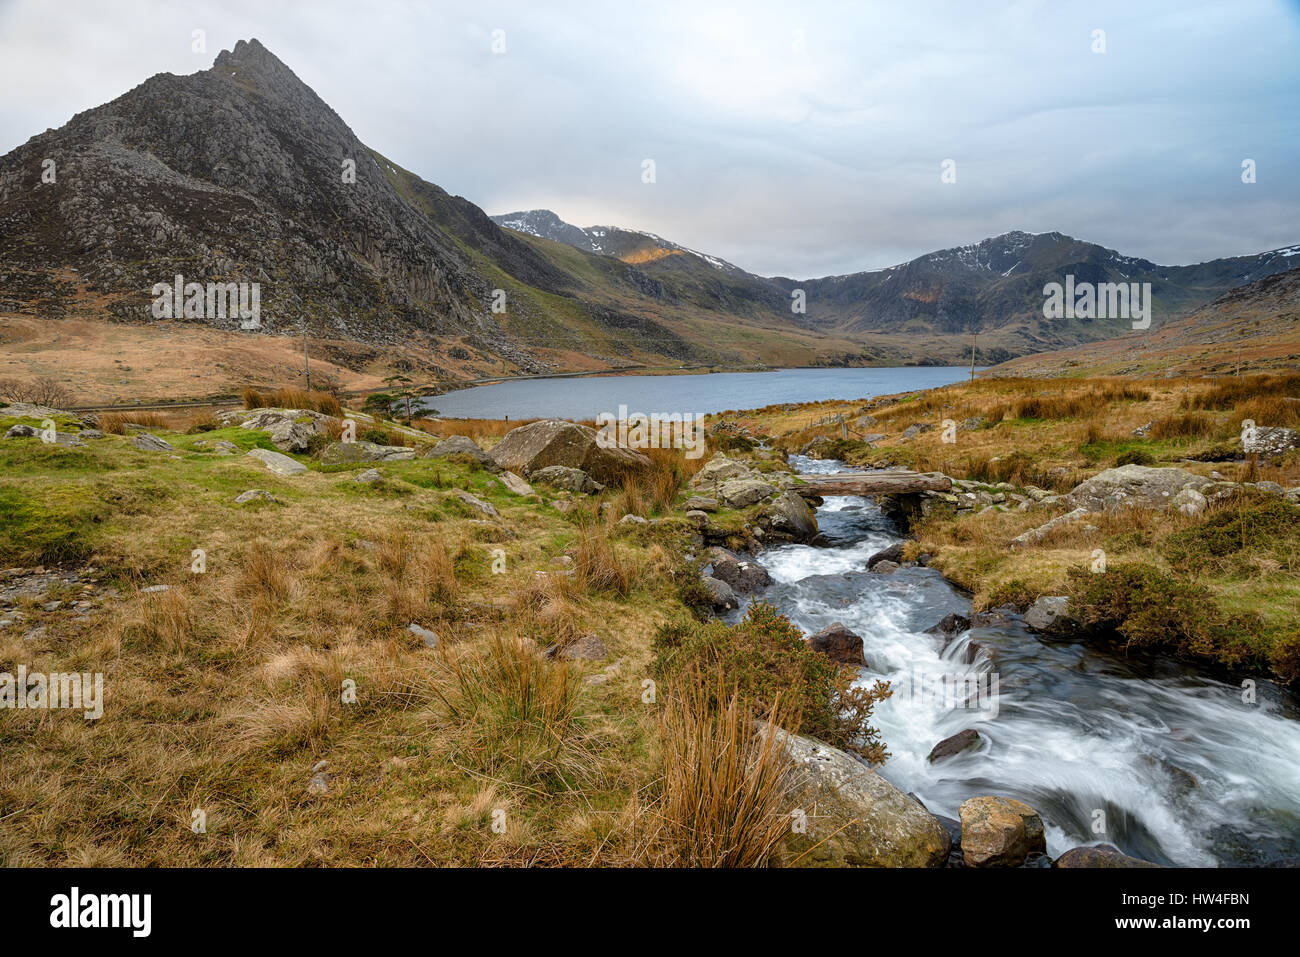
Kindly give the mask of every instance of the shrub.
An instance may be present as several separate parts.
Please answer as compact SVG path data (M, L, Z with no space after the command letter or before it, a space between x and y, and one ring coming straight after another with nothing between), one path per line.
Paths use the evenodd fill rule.
M781 719L792 723L792 727L838 747L855 751L873 764L883 762L888 755L878 730L869 724L874 705L891 694L887 683L878 681L872 688L852 688L855 673L809 647L800 630L771 606L762 602L751 604L745 618L733 627L718 621L704 623L685 621L661 627L654 640L656 675L683 685L697 672L711 688L719 678L739 692L744 705L764 719L773 713L780 701ZM722 708L727 704L714 692L712 706Z
M1130 449L1117 456L1115 466L1135 465L1146 466L1152 466L1156 461L1153 456L1143 449Z
M1234 566L1240 571L1246 564L1242 553L1250 551L1262 553L1286 566L1291 565L1300 543L1300 530L1296 525L1296 507L1283 500L1270 498L1249 504L1242 502L1238 508L1227 508L1212 513L1200 524L1169 535L1162 543L1162 552L1173 565L1190 572L1197 573Z

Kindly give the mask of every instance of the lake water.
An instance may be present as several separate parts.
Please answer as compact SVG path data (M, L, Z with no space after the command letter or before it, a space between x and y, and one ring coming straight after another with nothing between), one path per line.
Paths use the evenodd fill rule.
M440 415L455 418L549 418L590 419L603 412L616 413L622 404L632 413L709 413L829 399L857 399L937 387L968 379L969 367L873 368L790 369L766 372L681 375L631 375L509 381L451 392L426 399L422 407L436 409Z

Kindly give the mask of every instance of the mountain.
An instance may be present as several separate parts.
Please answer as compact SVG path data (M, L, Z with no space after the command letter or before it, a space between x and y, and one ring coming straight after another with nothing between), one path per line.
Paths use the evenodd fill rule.
M1026 356L995 366L989 374L1001 376L1185 375L1213 375L1284 370L1294 371L1300 364L1300 265L1286 272L1274 274L1234 288L1186 316L1170 320L1159 327L1064 350Z
M309 335L327 360L376 378L395 368L427 378L460 379L512 371L599 370L653 366L779 366L954 363L968 360L975 334L980 362L990 362L1113 336L1117 325L1091 320L1044 320L1042 286L1070 271L1080 280L1152 281L1158 322L1187 313L1231 288L1286 268L1299 249L1180 267L1163 267L1055 233L1014 233L935 253L883 270L807 280L764 277L650 233L609 226L578 228L543 209L490 217L473 203L426 181L363 143L337 114L257 40L242 40L204 71L185 76L159 74L105 105L85 111L0 158L0 314L24 316L24 335L62 336L27 327L59 320L153 324L154 288L182 275L187 283L258 283L264 331L276 336ZM239 317L205 312L179 320L237 334ZM282 376L283 359L258 367ZM806 312L791 308L802 291Z
M159 74L105 105L75 115L65 126L36 136L0 160L0 310L46 317L94 315L127 322L151 322L152 287L182 274L187 282L258 282L263 326L272 334L308 333L322 339L369 344L393 360L436 374L446 373L455 359L500 371L502 361L532 372L583 361L602 368L658 362L811 362L826 346L841 351L850 344L765 317L767 328L757 335L744 317L721 316L712 330L690 305L627 263L525 238L495 225L480 208L421 179L362 143L336 113L256 39L219 53L211 69L186 76ZM238 316L195 319L231 331L239 328ZM493 312L496 290L504 291L505 312Z
M976 332L979 361L989 363L1111 337L1131 327L1129 319L1048 319L1043 316L1044 286L1073 274L1077 283L1151 283L1154 327L1184 315L1230 289L1300 265L1300 246L1186 266L1163 266L1055 232L1037 234L1015 231L968 245L940 250L885 269L814 279L765 278L645 232L601 226L581 228L566 223L549 210L534 210L491 217L501 226L631 262L649 276L673 286L673 278L689 272L704 292L691 300L702 306L788 312L793 291L803 290L808 311L790 316L806 327L869 344L879 336L912 336L924 355L938 350L952 359L969 358L972 334Z

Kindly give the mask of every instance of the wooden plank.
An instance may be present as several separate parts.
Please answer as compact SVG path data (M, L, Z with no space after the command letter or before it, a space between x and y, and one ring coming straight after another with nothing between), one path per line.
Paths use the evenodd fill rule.
M839 495L854 495L863 496L913 494L928 491L949 491L952 486L951 478L941 473L920 473L903 470L860 472L802 476L803 483L793 489L805 497L819 497Z

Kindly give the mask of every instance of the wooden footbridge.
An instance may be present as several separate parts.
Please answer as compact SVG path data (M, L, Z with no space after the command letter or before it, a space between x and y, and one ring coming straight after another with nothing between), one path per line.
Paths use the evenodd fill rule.
M803 475L801 484L794 486L793 490L806 498L844 495L870 496L912 494L929 491L949 491L953 484L948 476L938 472L922 473L905 470L880 470L864 472L847 472L819 475Z

